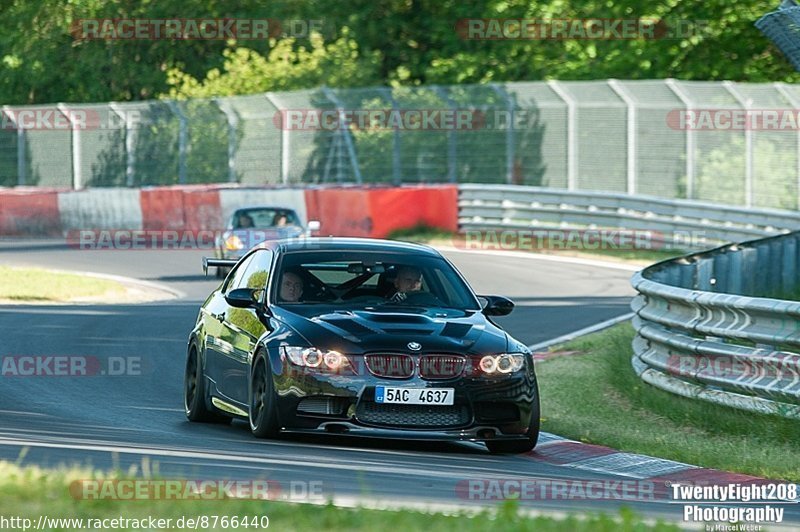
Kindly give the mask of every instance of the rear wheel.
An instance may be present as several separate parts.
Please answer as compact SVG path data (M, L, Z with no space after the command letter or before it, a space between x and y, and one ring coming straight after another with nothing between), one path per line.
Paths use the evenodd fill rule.
M184 384L184 396L185 414L190 421L203 422L230 423L232 418L209 410L206 404L205 380L199 360L197 350L194 346L190 349L187 359Z
M540 427L540 411L538 385L534 384L534 389L535 395L531 411L531 417L525 439L501 441L486 441L485 443L489 451L494 454L515 454L524 453L533 450L537 444Z
M263 353L259 353L256 358L251 375L249 416L251 431L257 438L276 438L279 433L279 425L277 411L277 396L274 390L274 384L267 360Z

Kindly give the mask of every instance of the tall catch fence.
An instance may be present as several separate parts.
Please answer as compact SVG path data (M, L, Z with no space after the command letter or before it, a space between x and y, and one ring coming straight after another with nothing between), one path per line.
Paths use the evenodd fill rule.
M796 209L800 206L800 129L797 124L800 88L779 83L688 82L668 79L636 81L557 81L405 88L320 89L198 100L2 107L0 138L0 184L72 188L232 182L248 185L289 185L323 183L481 183L528 185L563 189L651 195L671 199L691 199L743 206Z

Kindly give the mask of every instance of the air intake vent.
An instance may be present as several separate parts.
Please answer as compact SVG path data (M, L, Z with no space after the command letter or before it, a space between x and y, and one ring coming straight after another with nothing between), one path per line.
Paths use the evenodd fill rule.
M341 415L344 411L345 402L343 398L318 396L316 397L309 397L300 401L297 408L298 412L311 414L324 415Z
M461 338L467 335L471 329L472 326L469 324L455 323L447 323L440 334L443 336L455 338Z
M463 405L440 406L432 407L420 405L378 404L373 402L365 401L359 404L356 415L361 422L377 425L429 428L442 428L462 426L467 424L472 420L467 406Z

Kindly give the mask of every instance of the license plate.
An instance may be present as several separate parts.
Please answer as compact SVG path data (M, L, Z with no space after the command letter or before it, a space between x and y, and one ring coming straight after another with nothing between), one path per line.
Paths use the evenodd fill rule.
M424 405L441 405L445 406L454 404L454 389L450 388L404 388L377 386L375 393L375 402L384 404L388 403L401 404Z

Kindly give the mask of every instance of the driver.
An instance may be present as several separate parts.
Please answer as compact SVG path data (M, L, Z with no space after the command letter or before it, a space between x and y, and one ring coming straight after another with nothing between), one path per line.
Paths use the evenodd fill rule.
M389 299L392 301L404 301L407 297L408 293L413 292L417 292L421 290L422 278L422 274L420 269L412 266L403 266L399 268L393 284L396 291Z
M279 296L282 302L298 302L302 296L304 285L303 281L298 274L289 271L283 273L280 285Z
M251 216L246 213L239 213L237 223L237 228L252 228L254 224Z

